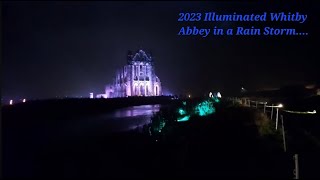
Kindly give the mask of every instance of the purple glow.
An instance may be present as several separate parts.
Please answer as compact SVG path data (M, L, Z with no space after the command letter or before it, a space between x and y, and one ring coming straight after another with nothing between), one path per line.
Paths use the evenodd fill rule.
M133 56L130 55L127 64L117 71L115 81L109 85L105 86L105 93L99 95L99 97L108 98L124 97L133 96L162 96L162 88L160 79L155 74L155 70L152 57L148 56L143 50L140 50Z

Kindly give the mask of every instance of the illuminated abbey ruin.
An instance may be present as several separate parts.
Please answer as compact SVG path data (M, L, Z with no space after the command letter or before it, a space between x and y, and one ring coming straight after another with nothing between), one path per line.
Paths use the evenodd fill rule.
M104 94L98 94L96 98L113 98L117 97L140 96L158 96L162 95L162 91L160 79L156 76L155 72L154 63L152 57L146 54L143 50L139 50L136 54L129 52L127 58L127 63L122 69L118 70L114 81L112 84L106 86Z

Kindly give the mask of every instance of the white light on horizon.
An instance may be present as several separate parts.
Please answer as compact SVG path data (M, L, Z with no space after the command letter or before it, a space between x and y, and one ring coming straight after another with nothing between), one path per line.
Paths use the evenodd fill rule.
M316 114L316 110L311 111L313 112L308 111L307 113L310 114Z
M26 98L25 100L24 98L22 102L25 103L26 102Z
M10 100L9 104L12 105L13 104L13 100Z

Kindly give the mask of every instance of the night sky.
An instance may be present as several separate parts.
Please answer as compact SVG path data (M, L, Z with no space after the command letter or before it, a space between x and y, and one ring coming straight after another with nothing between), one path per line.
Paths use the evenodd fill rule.
M316 6L309 3L289 4L267 4L248 2L172 2L99 2L37 2L4 2L2 11L3 23L2 98L7 99L25 98L30 99L36 98L40 99L67 96L89 96L89 92L103 93L105 85L111 82L115 75L116 69L125 65L128 50L134 51L142 49L153 54L156 66L156 73L159 77L166 92L177 93L203 94L210 90L217 90L227 94L239 91L242 86L249 90L276 88L289 84L314 83L319 79L319 69L316 62L318 55L315 43L318 38L319 28L319 20L316 14ZM271 25L279 27L293 27L304 32L308 32L310 36L255 36L245 37L211 36L206 38L196 37L182 37L176 36L183 24L177 21L179 12L190 11L196 12L213 11L220 13L254 13L286 11L293 12L298 11L309 15L306 24L290 23L272 23ZM215 22L207 23L198 22L194 25L207 28L228 26L232 27L240 24L228 22L220 23ZM247 24L259 27L267 26L268 23L251 23Z

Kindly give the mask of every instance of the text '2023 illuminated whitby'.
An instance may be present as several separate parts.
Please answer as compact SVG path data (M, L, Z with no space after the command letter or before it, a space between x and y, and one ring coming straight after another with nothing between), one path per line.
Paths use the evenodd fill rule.
M97 98L114 98L118 97L139 96L158 96L162 95L162 91L160 79L155 75L155 71L154 64L152 57L147 55L143 50L139 50L137 53L133 54L129 52L127 59L127 64L121 69L117 72L116 77L112 85L107 85L105 89L105 94L101 94L97 95Z

